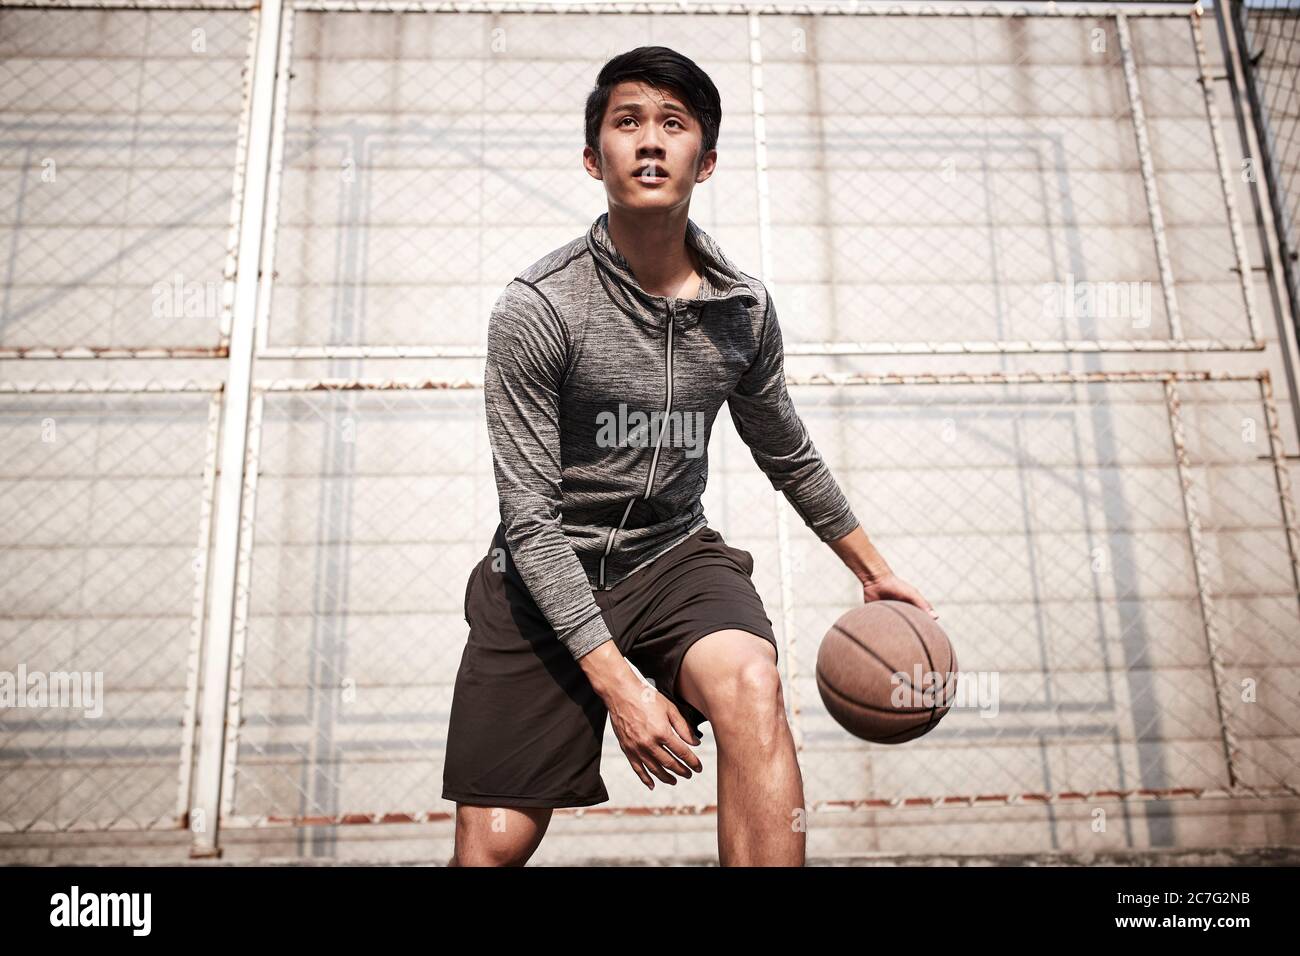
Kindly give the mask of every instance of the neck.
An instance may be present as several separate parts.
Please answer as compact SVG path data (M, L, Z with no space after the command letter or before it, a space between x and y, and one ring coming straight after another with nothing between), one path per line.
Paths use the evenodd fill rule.
M699 292L701 278L696 262L696 254L686 243L686 229L688 214L686 209L630 216L611 208L608 214L608 232L613 245L628 263L637 281L647 293L672 298L694 298Z

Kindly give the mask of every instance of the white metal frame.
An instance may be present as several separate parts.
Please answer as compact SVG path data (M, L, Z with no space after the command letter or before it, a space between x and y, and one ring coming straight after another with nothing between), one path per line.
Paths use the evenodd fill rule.
M266 0L257 12L257 52L252 72L247 173L244 182L235 299L221 443L215 545L205 649L201 732L202 739L191 821L193 857L219 856L220 789L223 776L223 750L231 730L225 725L231 702L229 684L237 600L236 586L241 543L246 530L243 502L258 299L266 293L259 267L263 259L264 215L270 165L272 120L277 91L283 96L289 63L280 59L282 0Z

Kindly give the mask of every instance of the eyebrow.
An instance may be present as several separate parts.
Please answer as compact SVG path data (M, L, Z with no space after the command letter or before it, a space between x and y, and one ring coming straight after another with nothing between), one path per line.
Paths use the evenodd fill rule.
M639 114L643 112L643 108L640 102L626 102L615 107L611 111L611 117L620 113L632 113ZM689 113L682 107L674 102L670 101L663 104L663 110L679 114L685 118L689 118Z

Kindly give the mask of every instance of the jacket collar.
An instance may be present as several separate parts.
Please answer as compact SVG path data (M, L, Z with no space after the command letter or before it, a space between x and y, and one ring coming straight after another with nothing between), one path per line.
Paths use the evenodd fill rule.
M633 318L659 328L666 328L669 298L665 296L651 295L640 286L626 260L613 244L608 229L608 212L604 212L594 221L587 234L586 241L596 265L598 277L611 299L620 309ZM695 298L676 299L675 328L688 328L701 320L704 308L708 303L736 299L747 299L751 305L758 301L743 275L725 256L716 242L688 218L685 237L688 244L696 250L703 266L699 292Z

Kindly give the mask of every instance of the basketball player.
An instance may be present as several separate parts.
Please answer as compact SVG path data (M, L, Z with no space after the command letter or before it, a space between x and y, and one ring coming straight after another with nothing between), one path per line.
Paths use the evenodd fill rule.
M442 797L457 803L453 865L523 865L539 845L555 807L588 807L610 799L599 770L606 715L635 774L650 790L703 771L696 747L706 720L717 736L718 849L722 865L804 865L803 786L782 697L773 629L751 579L754 558L707 525L702 506L710 428L723 402L755 461L809 527L862 583L864 601L898 599L935 613L917 590L897 577L871 544L792 405L784 380L782 339L775 307L763 282L738 270L688 215L693 189L715 171L721 107L716 85L692 60L658 45L631 50L605 63L586 105L585 169L604 185L608 207L585 233L535 262L507 284L490 314L485 379L486 414L501 515L491 546L466 581L465 616L471 630L459 665L450 715Z

